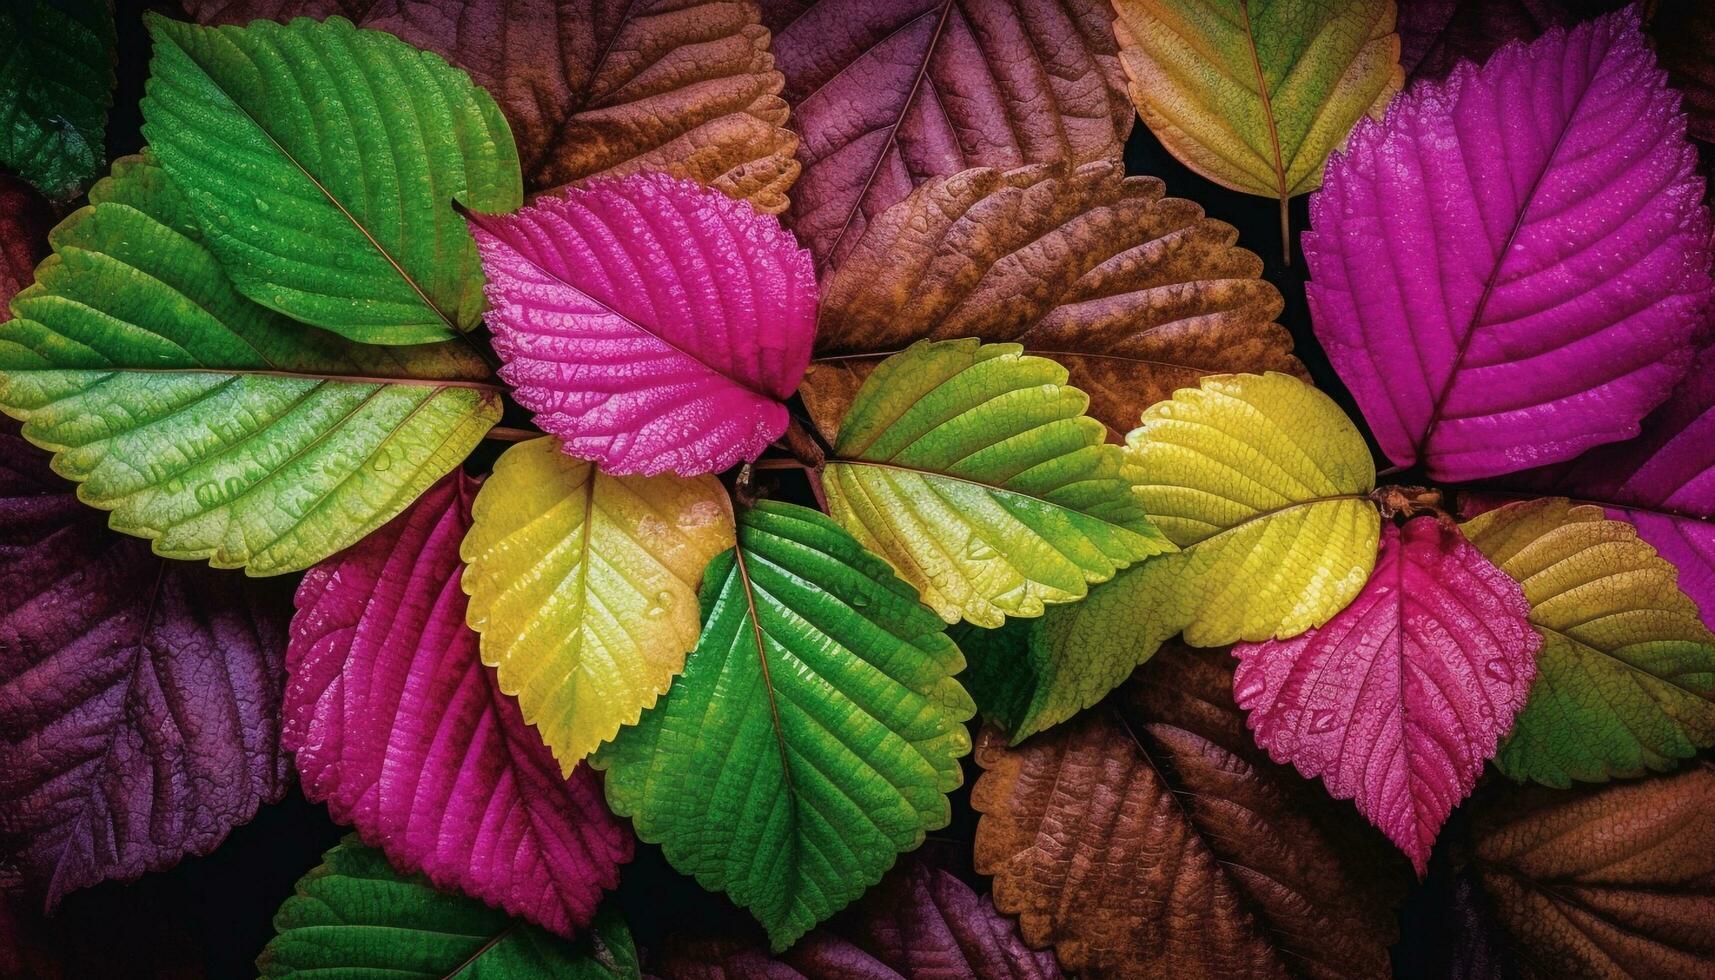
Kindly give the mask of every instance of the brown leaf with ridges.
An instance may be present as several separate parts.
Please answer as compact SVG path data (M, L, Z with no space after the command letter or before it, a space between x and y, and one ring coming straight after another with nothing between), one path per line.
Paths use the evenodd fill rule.
M515 133L527 188L534 192L593 177L657 170L712 186L772 214L787 208L786 192L798 176L797 135L784 128L789 110L779 94L785 82L769 52L770 36L754 0L234 0L186 0L188 10L204 24L244 24L253 19L345 14L361 26L388 31L461 67L496 98Z
M1509 934L1520 970L1530 977L1715 977L1715 933L1710 929L1715 890L1715 764L1705 761L1672 775L1571 790L1532 787L1499 795L1473 817L1472 863L1496 917Z
M981 814L975 845L975 870L993 876L994 901L1002 913L1018 915L1025 940L1034 946L1053 945L1065 969L1102 977L1321 977L1386 975L1405 866L1350 806L1336 802L1256 747L1231 696L1232 658L1226 650L1193 650L1174 642L1165 646L1135 677L1095 710L1009 750L997 731L986 731L975 756L984 771L973 791L972 806Z
M1041 165L1004 172L983 168L929 181L873 222L852 253L825 282L817 343L819 356L801 390L818 427L832 438L860 383L880 360L916 340L968 337L1022 343L1028 352L1058 360L1070 371L1070 383L1091 395L1090 415L1107 424L1112 441L1138 425L1142 409L1211 373L1280 371L1307 379L1286 331L1273 321L1284 305L1277 289L1261 277L1262 261L1236 244L1237 231L1186 199L1167 197L1161 180L1126 176L1117 163L1099 162L1077 167Z

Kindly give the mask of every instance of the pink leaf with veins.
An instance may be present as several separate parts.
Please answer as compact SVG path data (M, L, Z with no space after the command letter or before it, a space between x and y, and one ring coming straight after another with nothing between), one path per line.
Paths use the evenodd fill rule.
M756 456L788 426L785 405L808 366L815 330L817 292L810 258L776 219L708 188L659 174L639 174L539 198L534 205L505 216L469 215L486 271L495 349L505 363L500 373L544 430L562 438L566 453L595 461L610 473L651 475L670 470L684 477L719 471Z
M424 873L437 887L461 891L564 935L588 924L633 848L631 833L605 809L599 777L585 765L564 780L558 763L479 657L478 636L465 625L466 597L459 585L459 545L469 525L473 482L457 471L424 494L411 508L349 550L310 569L300 585L288 648L283 743L294 752L306 797L327 802L334 819L354 825L365 842L381 848L401 871Z
M1320 777L1335 798L1354 799L1359 810L1406 853L1422 875L1437 832L1455 806L1470 793L1483 766L1523 705L1536 672L1535 655L1542 641L1526 621L1530 609L1519 585L1485 558L1452 523L1421 518L1399 527L1385 525L1375 570L1356 600L1327 624L1288 640L1236 645L1235 698L1258 742L1278 762L1291 762L1307 777Z

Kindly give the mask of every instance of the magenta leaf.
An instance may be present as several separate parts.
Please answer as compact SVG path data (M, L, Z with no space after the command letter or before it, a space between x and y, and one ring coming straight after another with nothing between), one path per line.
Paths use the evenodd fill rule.
M988 897L976 893L960 879L921 856L906 859L856 905L811 932L778 957L770 956L760 936L748 941L731 937L670 940L660 954L650 959L650 975L665 980L717 980L721 978L771 980L811 980L837 977L846 980L900 980L904 978L1009 978L1013 980L1058 980L1062 974L1052 953L1032 951L1021 939L1016 922L999 914Z
M469 216L486 271L495 349L505 363L501 373L544 430L561 437L568 454L596 461L611 473L652 475L669 469L683 477L718 471L755 457L785 430L789 416L782 402L793 394L809 362L816 320L816 285L809 257L774 218L701 185L656 174L640 174L538 198L534 205L506 216Z
M1678 568L1678 586L1697 603L1703 621L1715 630L1715 347L1704 350L1669 399L1642 422L1642 435L1630 441L1596 448L1571 463L1522 474L1502 482L1510 489L1532 495L1555 495L1604 506L1607 517L1635 524L1641 537ZM1461 507L1468 515L1515 497L1517 493L1484 502L1480 490L1471 504Z
M1354 799L1359 810L1410 857L1421 876L1440 826L1469 791L1525 701L1536 672L1535 655L1542 642L1526 621L1530 609L1519 585L1485 558L1450 521L1418 519L1400 528L1386 524L1374 572L1356 599L1328 623L1289 640L1236 645L1235 697L1259 743L1278 762L1292 762L1306 777L1321 777L1335 799Z
M1568 459L1595 445L1629 438L1687 368L1712 298L1709 218L1679 104L1629 9L1568 30L1552 30L1534 43L1507 45L1481 69L1462 64L1443 82L1419 82L1391 105L1384 122L1361 121L1344 153L1331 159L1324 188L1312 201L1312 231L1304 236L1315 331L1388 456L1403 467L1421 463L1438 480L1471 480Z
M290 781L287 760L279 745L282 665L290 593L285 583L153 556L146 542L110 532L103 513L79 503L72 485L50 472L47 455L20 438L16 422L0 422L0 886L15 877L44 894L50 910L69 892L110 879L127 880L212 850L263 803L279 800Z
M763 4L765 22L775 33L772 50L787 85L783 94L791 106L789 125L800 134L801 174L793 190L787 224L815 253L818 269L837 265L856 245L870 222L928 178L983 167L1007 170L1034 163L1080 163L1119 158L1135 117L1119 64L1109 0L772 0Z
M335 819L352 824L365 842L382 849L401 871L423 873L438 887L461 891L564 935L587 925L633 851L633 836L604 807L599 777L585 765L562 779L559 765L480 658L478 636L465 626L466 597L459 585L459 544L470 525L473 482L456 471L422 496L411 508L352 548L308 570L299 590L287 658L285 745L293 751L307 797L326 801Z

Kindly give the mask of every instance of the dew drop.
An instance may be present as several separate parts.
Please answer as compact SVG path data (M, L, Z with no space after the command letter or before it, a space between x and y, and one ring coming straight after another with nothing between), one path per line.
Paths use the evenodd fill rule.
M1321 734L1332 730L1338 722L1334 711L1330 709L1320 709L1313 713L1309 730L1313 734Z
M965 552L967 558L976 561L981 561L995 558L996 552L987 542L974 536L967 541Z
M260 197L255 197L253 200L254 205L258 211L265 213L271 209L269 202Z
M1235 699L1241 706L1261 695L1266 685L1264 678L1258 673L1253 673L1246 677L1243 681L1235 690L1234 695Z
M211 508L217 506L220 502L220 487L215 483L211 481L199 484L194 491L194 495L198 504L205 508Z
M378 451L372 463L373 469L378 472L385 472L391 467L392 460L391 452L384 448Z
M861 591L852 594L849 599L849 604L854 608L862 609L866 607L870 604L870 600L867 594Z
M1497 658L1486 665L1485 672L1493 678L1502 683L1510 683L1514 680L1516 675L1511 665L1501 658Z

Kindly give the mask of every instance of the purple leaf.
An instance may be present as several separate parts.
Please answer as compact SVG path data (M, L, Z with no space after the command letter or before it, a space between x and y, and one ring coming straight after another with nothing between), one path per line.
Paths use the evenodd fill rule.
M791 108L789 124L802 138L798 153L803 169L793 192L787 222L816 255L818 269L834 266L856 245L869 222L927 178L982 167L1006 170L1033 163L1080 163L1119 158L1136 114L1124 88L1108 0L822 0L812 4L774 1L764 4L764 21L775 33L773 51Z
M972 977L1017 980L1058 980L1062 975L1052 952L1034 952L1025 945L1014 921L998 914L988 896L980 896L956 876L918 856L905 861L857 904L808 935L775 959L760 938L749 942L727 938L670 941L663 955L651 959L651 975L664 980L798 980L838 977L847 980L961 980Z
M609 473L653 475L668 470L684 476L723 471L741 460L752 460L787 428L788 414L782 402L793 394L810 360L816 317L816 286L810 260L774 217L759 215L749 205L693 183L656 174L641 174L570 189L507 216L470 215L485 269L495 349L505 363L500 373L544 430L561 437L568 454L597 461Z
M1359 810L1409 856L1422 876L1438 830L1456 805L1470 793L1484 765L1526 701L1542 640L1528 624L1529 606L1519 585L1481 554L1450 521L1418 519L1399 527L1385 525L1374 572L1357 598L1327 624L1289 640L1239 644L1232 651L1240 662L1234 677L1235 698L1258 742L1278 762L1292 762L1306 777L1320 777L1336 799L1354 799Z
M632 852L633 836L604 807L599 777L585 765L562 779L559 764L480 660L477 635L465 626L466 598L460 586L459 544L469 527L474 484L457 471L428 491L411 508L346 552L310 569L299 590L287 661L285 745L294 751L307 797L327 801L334 819L352 824L365 842L382 849L401 871L424 873L438 888L457 889L564 935L586 925Z
M1361 121L1345 153L1331 159L1324 188L1311 203L1314 231L1304 236L1315 330L1386 453L1402 467L1422 463L1437 480L1476 479L1567 459L1593 446L1630 437L1686 369L1712 299L1710 225L1679 105L1629 9L1567 31L1554 30L1530 45L1508 45L1481 69L1461 65L1443 83L1419 82L1391 106L1384 122Z
M109 879L130 879L210 851L260 806L283 796L290 776L278 741L288 584L156 557L145 542L109 532L103 514L79 503L72 486L49 471L47 456L18 436L15 422L0 424L0 882L16 875L44 892L49 909L70 891Z
M1642 436L1627 442L1599 447L1569 464L1524 473L1503 481L1511 497L1521 493L1564 496L1605 507L1606 517L1635 524L1641 538L1677 567L1679 587L1697 603L1703 621L1715 630L1715 348L1705 349L1669 400L1644 420ZM1468 516L1506 499L1484 500L1480 489L1463 508Z

